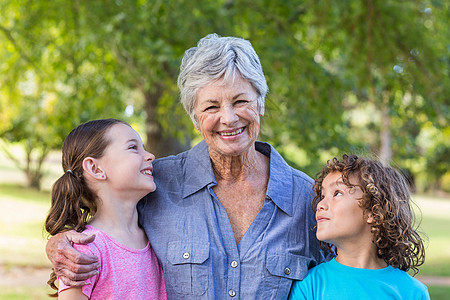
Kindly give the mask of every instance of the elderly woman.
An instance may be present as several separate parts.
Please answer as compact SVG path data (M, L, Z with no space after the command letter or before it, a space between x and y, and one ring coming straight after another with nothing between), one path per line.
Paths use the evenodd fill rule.
M260 118L264 113L264 101L268 89L258 56L248 41L233 37L222 37L212 34L200 40L197 46L187 50L182 61L178 82L181 93L181 100L196 129L200 131L204 140L188 151L175 156L158 159L154 165L154 174L157 190L142 199L138 206L140 223L144 228L164 270L169 299L286 299L293 280L301 280L307 275L308 269L325 260L312 229L315 223L311 206L311 179L303 173L290 167L273 147L266 143L256 141L260 127ZM78 253L70 247L70 241L88 243L88 238L70 232L53 237L47 245L47 252L61 278L68 284L79 285L80 281L92 275L96 267L95 258Z

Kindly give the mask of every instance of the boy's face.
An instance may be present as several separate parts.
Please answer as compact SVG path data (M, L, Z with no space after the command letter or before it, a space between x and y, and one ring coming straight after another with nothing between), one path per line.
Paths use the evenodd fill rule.
M327 175L322 182L322 200L318 203L316 215L317 225L317 238L322 241L335 245L339 250L343 247L357 247L366 244L372 245L372 236L370 222L373 221L371 217L365 219L363 210L358 204L363 195L362 190L357 186L348 186L342 181L342 172L334 172ZM357 184L356 177L349 177L350 184Z

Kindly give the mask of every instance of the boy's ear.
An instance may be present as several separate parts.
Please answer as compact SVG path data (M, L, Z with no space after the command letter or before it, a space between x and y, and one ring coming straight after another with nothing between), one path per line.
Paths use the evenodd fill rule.
M106 178L106 174L99 165L99 163L97 159L90 157L86 157L83 161L83 168L87 176L89 176L94 179L101 180L105 180Z
M366 221L368 224L372 224L374 221L373 214L371 212L367 212L366 215L367 218Z

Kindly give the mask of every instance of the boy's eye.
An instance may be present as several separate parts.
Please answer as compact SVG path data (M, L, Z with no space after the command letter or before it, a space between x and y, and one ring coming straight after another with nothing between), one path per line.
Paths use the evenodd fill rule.
M342 192L340 191L335 191L334 194L334 196L341 196L342 194Z

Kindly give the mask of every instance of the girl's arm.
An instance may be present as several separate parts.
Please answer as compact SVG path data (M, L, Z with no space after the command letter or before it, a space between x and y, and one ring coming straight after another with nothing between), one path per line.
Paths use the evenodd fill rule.
M58 298L60 300L86 300L89 298L84 294L82 292L82 288L80 287L74 287L62 291L59 293Z

